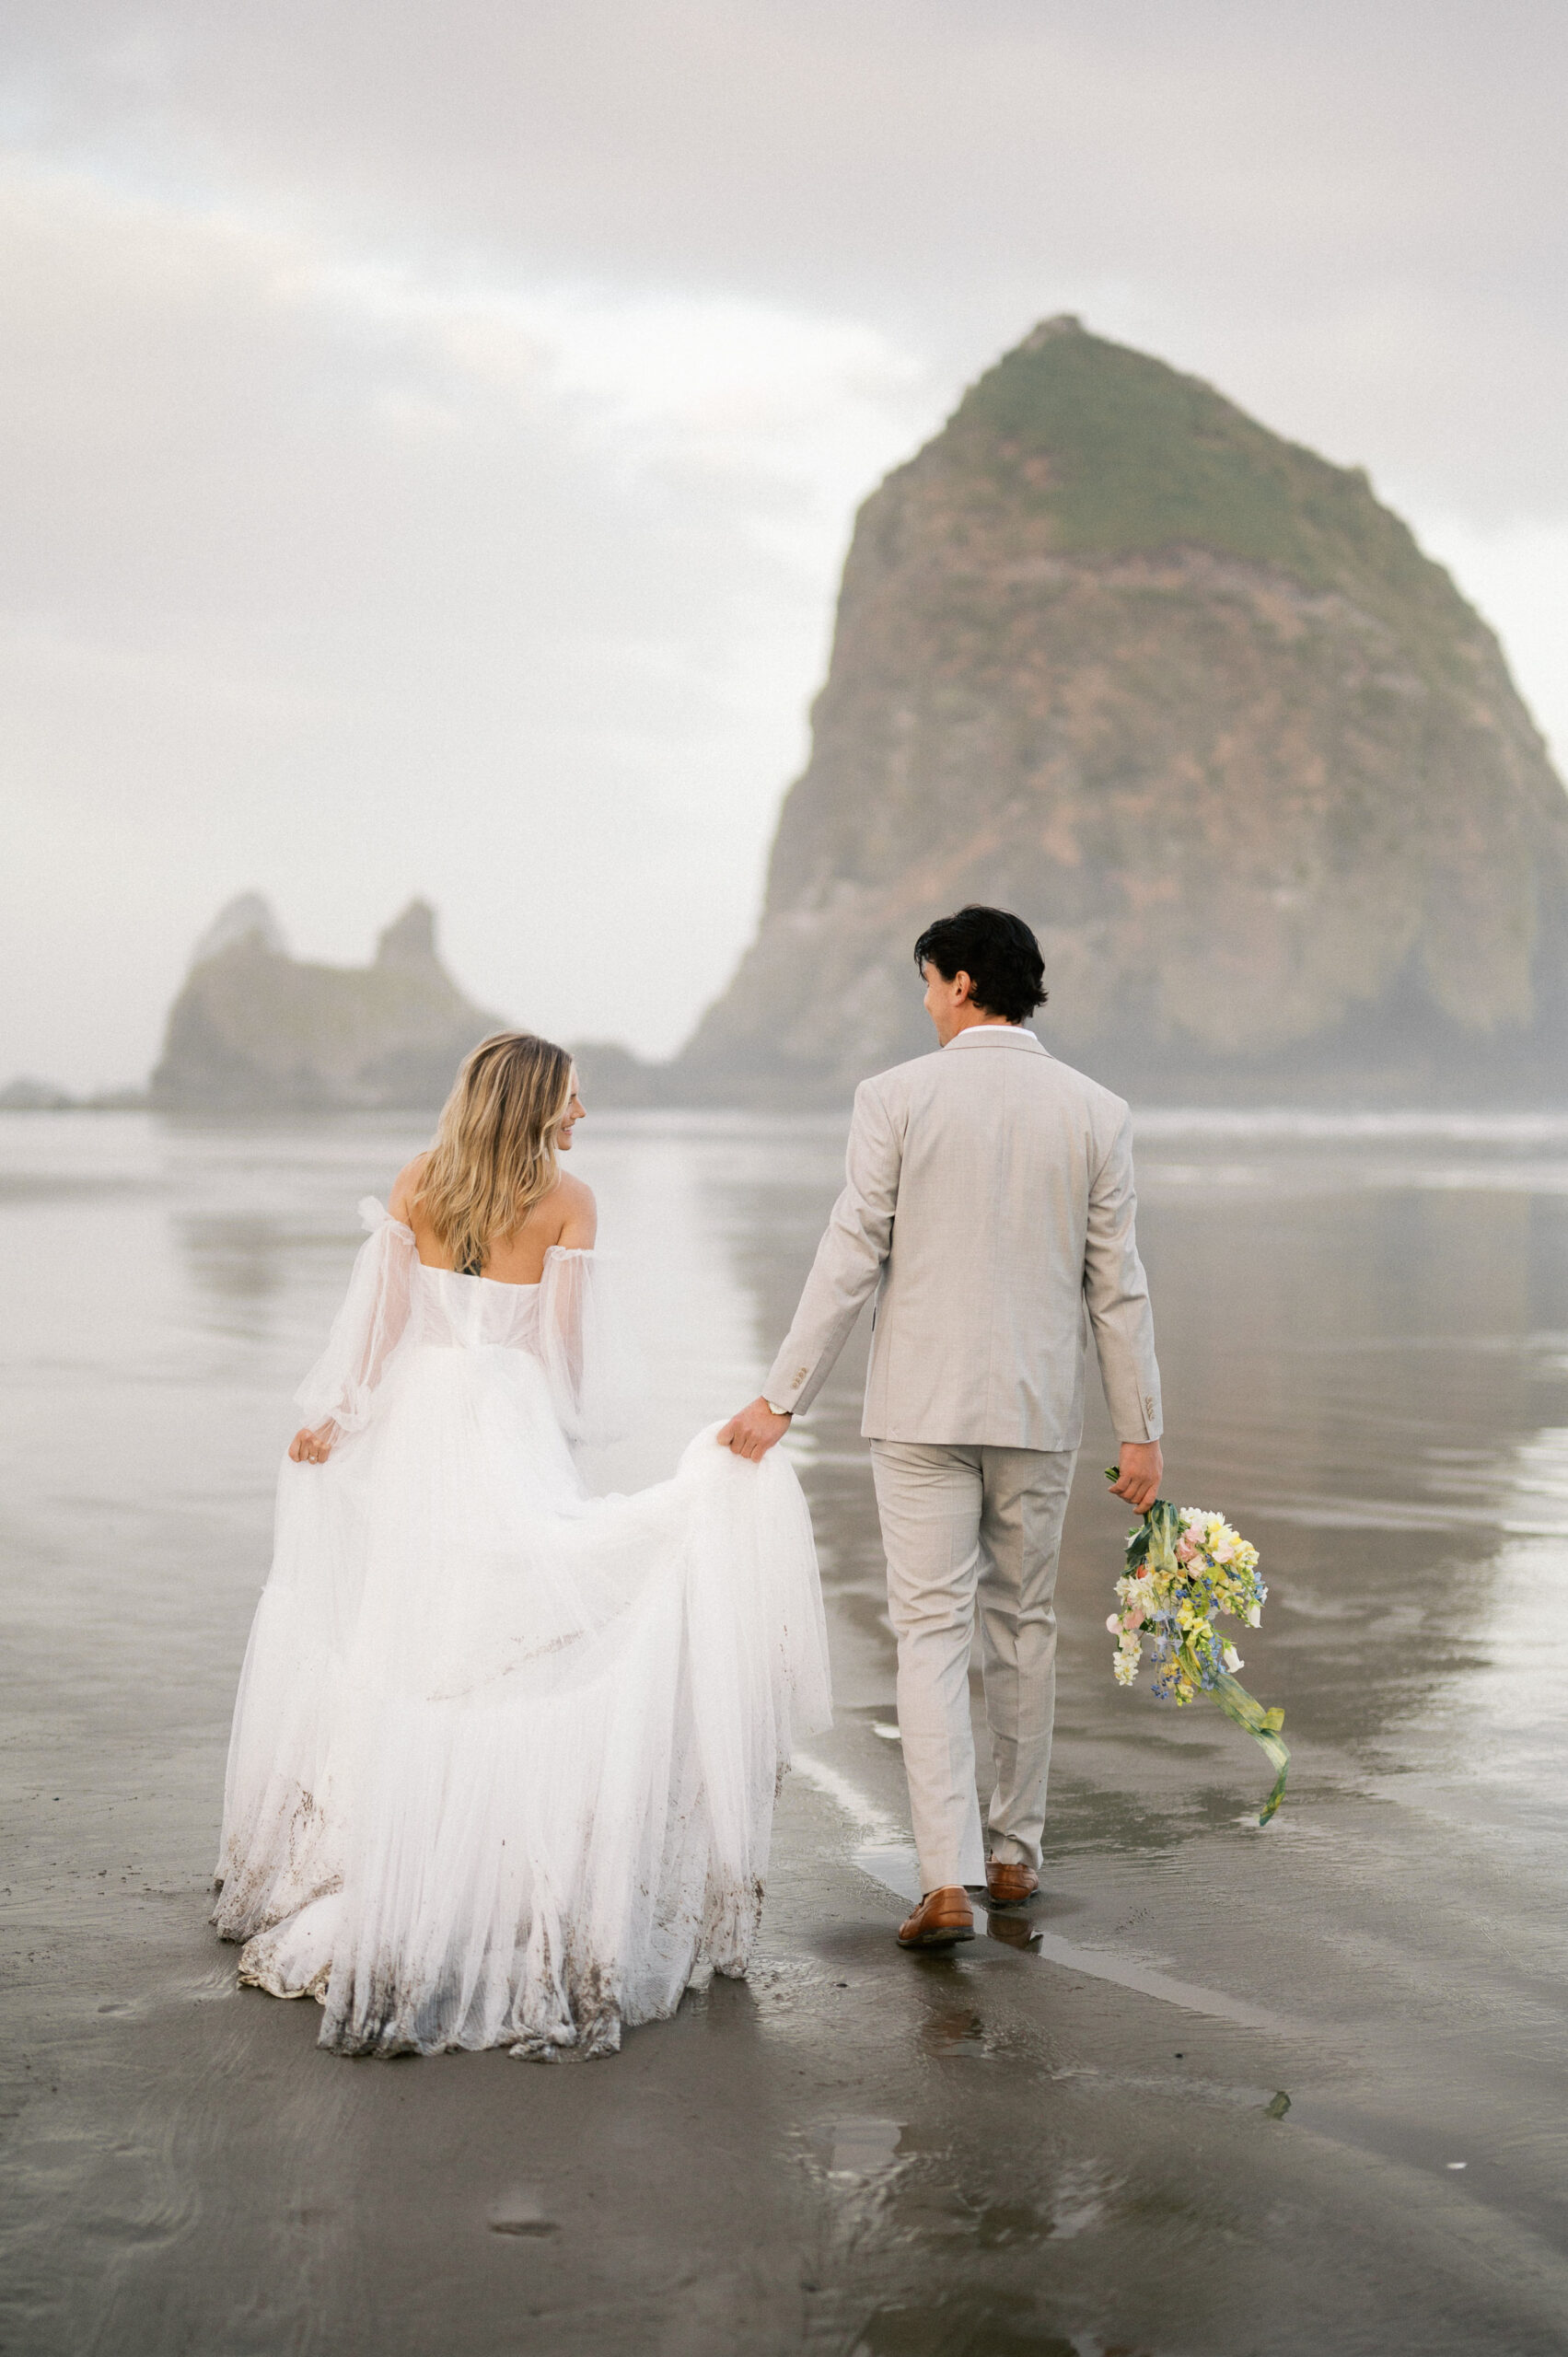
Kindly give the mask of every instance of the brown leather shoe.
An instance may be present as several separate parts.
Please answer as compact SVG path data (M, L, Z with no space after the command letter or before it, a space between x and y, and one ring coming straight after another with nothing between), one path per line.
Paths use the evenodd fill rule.
M947 1887L926 1894L898 1931L898 1941L904 1948L937 1948L973 1939L974 1935L973 1916L967 1895L961 1887Z
M992 1903L1002 1906L1020 1904L1035 1893L1039 1887L1039 1878L1034 1870L1022 1864L988 1861L986 1870L987 1891Z

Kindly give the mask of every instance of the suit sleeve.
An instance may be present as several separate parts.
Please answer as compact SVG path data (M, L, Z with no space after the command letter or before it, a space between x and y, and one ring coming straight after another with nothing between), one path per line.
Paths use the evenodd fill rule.
M846 1182L830 1217L789 1330L763 1387L768 1400L799 1414L808 1408L830 1371L865 1304L876 1289L889 1250L902 1156L902 1135L872 1081L857 1089L846 1156Z
M1107 1404L1118 1440L1141 1441L1157 1439L1164 1426L1148 1283L1136 1248L1132 1114L1123 1107L1118 1132L1091 1185L1085 1253L1084 1294L1094 1334Z

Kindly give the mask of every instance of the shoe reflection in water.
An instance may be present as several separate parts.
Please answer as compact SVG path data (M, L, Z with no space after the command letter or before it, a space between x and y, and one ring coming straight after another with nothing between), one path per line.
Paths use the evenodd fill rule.
M1040 1927L1026 1914L1016 1912L999 1912L993 1910L986 1914L985 1932L989 1938L1016 1948L1027 1950L1040 1937Z

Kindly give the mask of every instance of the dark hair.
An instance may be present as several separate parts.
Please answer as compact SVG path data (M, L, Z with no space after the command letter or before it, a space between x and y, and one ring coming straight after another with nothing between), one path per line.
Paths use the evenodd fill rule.
M961 971L970 976L972 1003L988 1014L1017 1024L1047 1001L1042 984L1043 962L1034 933L1018 916L992 907L970 904L926 927L914 946L916 967L931 964L949 981Z

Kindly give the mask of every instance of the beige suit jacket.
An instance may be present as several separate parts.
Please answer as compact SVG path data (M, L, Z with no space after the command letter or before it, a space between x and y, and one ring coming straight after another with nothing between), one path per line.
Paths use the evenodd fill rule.
M1092 1328L1107 1401L1119 1440L1155 1439L1163 1427L1147 1281L1135 1245L1131 1114L1123 1100L1051 1056L1027 1029L986 1025L962 1031L944 1049L867 1079L856 1092L842 1192L834 1208L788 1334L764 1387L771 1402L802 1412L817 1395L868 1297L877 1295L862 1432L871 1439L1069 1450L1082 1439L1086 1330Z

